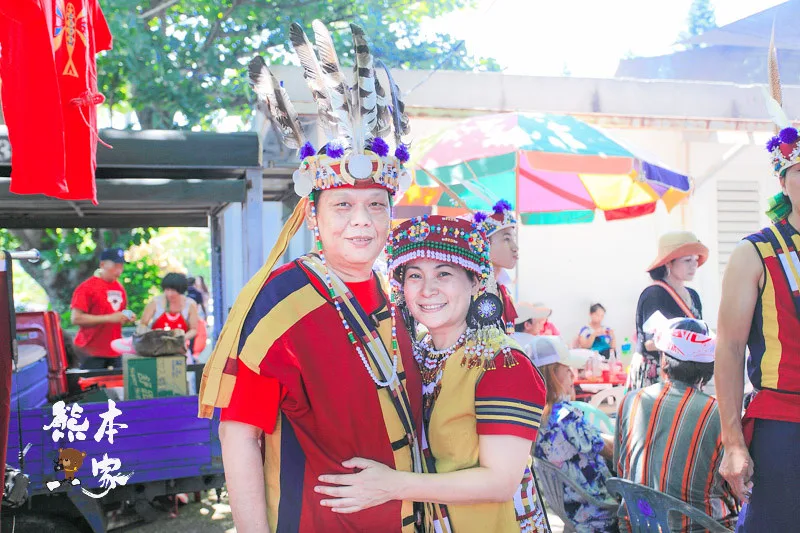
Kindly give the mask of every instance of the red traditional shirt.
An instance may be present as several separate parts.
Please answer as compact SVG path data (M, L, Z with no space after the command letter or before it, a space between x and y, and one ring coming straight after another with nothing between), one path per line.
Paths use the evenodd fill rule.
M398 427L390 389L376 386L350 342L335 307L327 300L319 307L319 298L327 299L327 289L322 281L297 261L275 271L258 294L243 326L240 351L252 334L263 336L264 355L257 372L236 359L236 380L228 407L222 409L221 420L245 422L265 430L264 450L269 531L348 533L371 531L406 533L414 531L414 516L411 502L394 501L354 514L334 513L320 505L321 495L313 491L320 474L345 472L340 463L355 456L368 458L400 470L411 470L411 450L407 438L389 429ZM418 428L421 421L421 381L412 353L410 338L398 316L397 333L400 354L397 374L405 386L410 411ZM374 279L363 284L347 284L367 313L383 308L376 316L380 321L380 335L389 351L389 319L384 313L383 298Z

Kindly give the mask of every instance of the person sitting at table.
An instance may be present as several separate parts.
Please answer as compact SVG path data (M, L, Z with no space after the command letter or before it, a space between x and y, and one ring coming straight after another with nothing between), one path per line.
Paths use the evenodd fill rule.
M599 303L591 304L589 313L590 321L589 325L583 327L579 333L579 347L596 351L608 359L611 349L616 349L615 336L614 331L610 328L604 326L603 323L606 311L604 307Z
M582 410L575 405L574 376L571 366L583 366L585 359L567 349L566 345L557 337L538 337L532 347L532 360L543 375L547 390L546 404L542 414L542 423L534 448L534 456L552 463L589 494L598 500L612 504L617 503L606 488L606 480L612 476L606 461L613 458L613 436L605 434L586 420ZM618 532L616 512L601 509L585 501L572 488L564 487L564 509L571 519L576 522L578 533Z
M614 459L619 477L647 486L687 502L731 529L736 524L737 501L718 471L723 455L720 418L716 400L701 391L702 386L713 378L715 337L706 323L696 319L679 317L666 321L655 330L653 341L660 354L660 364L667 380L627 394L620 405L614 444ZM671 531L706 531L702 528L690 529L687 518L671 518Z
M552 311L541 303L536 303L532 304L525 302L521 302L516 306L517 316L515 323L515 332L511 335L524 349L529 358L531 358L530 347L536 337L542 335L555 336L559 335L558 330L550 323L546 321Z

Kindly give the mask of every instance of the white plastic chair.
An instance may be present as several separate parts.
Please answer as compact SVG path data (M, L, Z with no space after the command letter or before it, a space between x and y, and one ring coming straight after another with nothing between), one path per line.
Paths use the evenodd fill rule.
M625 386L618 386L603 390L592 396L589 403L593 406L600 408L604 402L610 407L616 409L625 396Z

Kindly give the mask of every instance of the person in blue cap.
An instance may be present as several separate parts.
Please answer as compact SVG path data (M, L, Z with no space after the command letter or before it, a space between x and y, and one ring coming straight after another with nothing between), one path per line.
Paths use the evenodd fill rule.
M136 316L127 308L127 294L119 279L123 271L125 262L124 250L117 248L103 249L100 258L100 268L95 275L81 283L74 291L71 302L71 322L80 328L72 343L81 358L81 368L88 369L121 368L121 357L111 347L111 341L122 337L122 325L135 322Z

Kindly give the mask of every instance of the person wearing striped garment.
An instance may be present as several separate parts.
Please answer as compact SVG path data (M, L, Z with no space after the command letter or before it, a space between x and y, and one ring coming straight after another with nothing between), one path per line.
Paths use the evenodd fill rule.
M654 343L661 355L660 364L667 380L627 394L619 406L614 452L617 476L673 496L688 503L729 528L737 522L738 502L718 472L723 453L719 412L716 400L702 392L702 387L713 377L715 337L705 322L696 319L681 317L665 321L655 329ZM671 517L673 531L705 531L701 528L693 528L688 519L676 516ZM620 519L620 531L627 531L627 519Z

